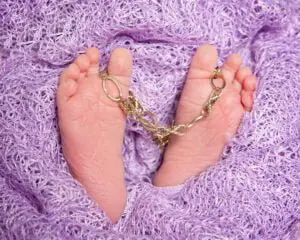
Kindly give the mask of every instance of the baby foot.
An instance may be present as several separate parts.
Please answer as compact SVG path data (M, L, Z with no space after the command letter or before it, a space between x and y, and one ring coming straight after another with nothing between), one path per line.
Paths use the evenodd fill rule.
M198 174L218 161L225 145L231 136L233 136L236 132L244 112L252 110L253 100L253 93L256 87L256 79L252 74L250 69L240 67L242 61L239 55L231 55L226 61L221 69L226 82L226 86L222 93L221 97L215 105L207 118L199 122L186 132L185 136L172 136L164 154L164 160L160 168L154 178L154 184L160 186L167 186L180 184L190 177ZM186 82L178 107L176 115L176 124L187 123L199 115L201 109L206 102L212 90L211 84L209 79L213 70L216 66L217 58L217 51L212 45L203 45L197 51L192 61Z
M69 67L65 69L61 76L57 96L59 123L60 130L64 155L70 167L73 176L81 182L91 196L115 223L122 213L125 206L127 195L124 179L124 171L121 154L125 123L125 116L116 103L108 99L103 90L101 80L99 77L99 51L95 48L89 48L86 53L79 56ZM108 71L111 76L116 76L122 85L122 89L125 96L128 89L128 84L132 69L132 58L130 53L125 49L117 49L112 53L108 67Z

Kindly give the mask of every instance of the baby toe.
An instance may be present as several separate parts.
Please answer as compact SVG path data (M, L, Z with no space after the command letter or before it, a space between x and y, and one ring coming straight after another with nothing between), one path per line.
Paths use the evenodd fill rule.
M80 70L77 64L73 63L71 64L70 65L70 66L65 69L61 75L60 79L61 83L62 81L66 81L71 79L76 80L79 78Z
M85 54L81 54L80 57L79 55L75 61L75 65L76 63L79 68L81 73L83 73L87 71L91 64L90 61L89 57Z
M94 47L90 48L89 47L86 51L86 55L89 59L91 64L93 65L94 64L98 64L100 60L100 53L98 49Z
M72 63L69 67L64 70L60 77L59 86L58 88L57 99L58 104L61 105L61 103L67 100L76 92L77 86L77 81L80 75L80 70L76 64Z
M247 91L255 91L256 89L256 84L257 80L255 76L254 75L250 75L248 76L247 76L243 82L243 88Z

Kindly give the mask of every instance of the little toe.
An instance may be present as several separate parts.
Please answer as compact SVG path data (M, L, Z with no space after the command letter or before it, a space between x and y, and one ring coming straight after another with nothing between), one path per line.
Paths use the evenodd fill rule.
M253 104L253 92L251 91L242 90L241 95L242 104L243 104L245 111L246 111L250 112L252 110Z
M229 84L233 83L234 78L242 63L242 59L240 55L238 54L231 54L226 60L222 67L222 72L226 82Z
M243 84L244 79L249 76L252 75L252 70L248 67L241 67L236 74L235 78L242 84Z
M254 75L250 75L246 77L243 82L243 89L247 91L255 91L256 89L256 84L257 80L255 76Z
M60 83L61 83L70 79L72 79L76 81L78 80L80 72L80 70L77 64L73 63L69 65L62 73L60 77Z
M254 99L253 95L255 90L256 90L256 84L257 80L255 76L251 74L251 75L246 76L244 80L242 81L243 86L242 95L242 103L245 109L245 110L250 112L252 110Z
M89 59L91 65L90 66L87 71L87 75L89 76L98 75L99 73L99 67L100 57L100 53L98 49L93 47L94 48L91 48L87 49L86 54Z
M59 105L62 101L65 101L72 97L76 91L77 87L77 81L79 77L80 73L80 71L77 65L77 64L72 63L71 65L64 70L60 77L58 90L57 95L57 100Z
M59 105L62 101L66 101L70 99L76 92L77 88L77 82L71 79L63 83L59 86L57 94L57 99Z

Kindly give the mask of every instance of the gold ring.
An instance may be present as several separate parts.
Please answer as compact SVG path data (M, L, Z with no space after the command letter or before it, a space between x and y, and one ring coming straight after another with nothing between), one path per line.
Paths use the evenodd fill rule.
M118 81L109 76L105 73L101 72L103 73L100 73L100 77L102 78L102 86L104 91L108 98L112 100L113 101L118 102L123 98L121 88L119 84L116 82ZM118 97L111 96L108 92L106 85L107 81L109 81L113 82L116 87L117 88L119 93Z
M213 72L213 76L211 78L211 83L214 90L219 91L223 90L226 86L226 82L223 75L221 71L221 68L220 67L216 67ZM223 83L221 87L216 86L215 82L213 81L219 78L221 78L223 81Z

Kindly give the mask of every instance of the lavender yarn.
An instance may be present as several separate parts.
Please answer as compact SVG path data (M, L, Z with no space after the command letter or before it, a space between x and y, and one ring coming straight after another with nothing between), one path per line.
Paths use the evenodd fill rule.
M135 1L107 0L55 0L51 1L41 0L1 0L0 5L0 45L1 53L0 88L0 239L198 239L300 239L300 78L300 2L273 0L209 1L139 0ZM59 73L81 52L89 46L96 46L102 50L102 64L106 64L111 50L117 47L126 47L132 51L134 58L134 69L131 88L147 108L158 115L162 123L169 123L173 118L192 54L199 45L205 43L217 45L220 56L220 63L231 53L240 52L259 78L254 111L246 114L237 135L227 146L220 163L186 182L182 188L174 191L151 186L151 176L161 162L161 151L152 143L150 135L132 121L128 120L123 151L129 193L128 204L119 223L113 226L103 212L92 202L79 182L72 178L62 154L57 123L55 96Z

